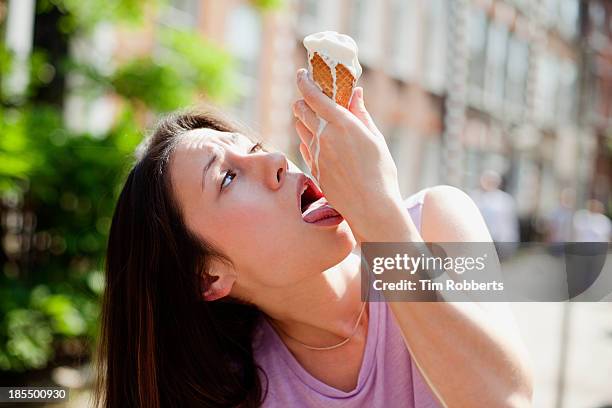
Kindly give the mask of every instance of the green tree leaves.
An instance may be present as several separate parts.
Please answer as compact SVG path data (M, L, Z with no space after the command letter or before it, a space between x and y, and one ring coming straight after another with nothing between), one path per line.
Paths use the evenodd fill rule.
M79 342L85 349L94 343L99 318L98 301L104 289L104 253L115 201L126 174L133 162L133 151L142 138L143 130L157 114L188 106L203 99L223 103L231 101L238 93L235 77L235 62L228 52L203 38L196 30L178 30L155 25L155 47L151 55L139 55L121 63L113 70L104 70L92 63L40 47L34 49L29 62L30 76L29 89L22 95L0 95L0 214L11 222L0 227L0 247L0 371L20 371L45 367L65 344ZM55 32L70 39L88 35L97 24L138 23L163 11L164 0L38 0L38 14L58 23ZM116 114L108 131L94 135L84 131L76 131L67 125L66 119L79 113L64 111L62 95L44 92L58 77L63 78L80 77L81 88L57 86L54 90L79 95L85 103L104 96L115 101ZM0 86L10 71L12 55L0 41ZM257 0L252 3L262 10L278 7L280 0ZM51 48L54 41L42 41Z

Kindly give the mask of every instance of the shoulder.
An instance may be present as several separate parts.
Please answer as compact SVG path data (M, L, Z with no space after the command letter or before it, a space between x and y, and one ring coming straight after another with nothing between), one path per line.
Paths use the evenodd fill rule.
M405 208L409 209L414 207L423 206L441 208L445 206L452 208L454 205L469 206L475 207L473 199L461 189L448 185L437 185L435 186L425 188L405 198L403 202Z
M463 190L453 186L447 185L437 185L425 189L426 193L426 197L430 200L443 199L447 199L451 198L471 201L470 196Z
M482 242L488 242L490 238L486 225L477 206L469 195L459 188L447 185L439 185L428 188L423 197L422 221L424 238L426 241L443 242L463 241Z
M452 200L456 200L460 203L473 203L472 197L464 191L456 187L448 185L437 185L422 189L404 199L404 203L409 204L424 203L425 201L430 202L448 202Z
M403 204L404 208L408 211L425 240L432 240L442 237L429 235L426 230L438 230L443 229L445 232L450 226L455 225L463 219L468 218L481 218L480 213L471 197L462 190L452 186L446 185L437 185L422 189L404 199Z
M476 205L470 195L459 188L443 184L442 184L425 189L423 196L423 205L432 209L444 209L456 213L466 209L470 211L477 210Z
M465 192L459 188L448 185L437 185L423 190L423 195L422 199L424 208L426 208L428 212L439 212L440 215L447 214L460 214L466 211L469 213L478 212L478 211L473 199Z

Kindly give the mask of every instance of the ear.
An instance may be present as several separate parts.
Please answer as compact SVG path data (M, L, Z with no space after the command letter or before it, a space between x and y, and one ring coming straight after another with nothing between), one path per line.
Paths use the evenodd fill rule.
M207 279L209 283L202 295L205 301L213 301L224 297L230 294L232 288L236 280L237 275L233 267L229 263L214 260L212 263L209 273L210 277Z

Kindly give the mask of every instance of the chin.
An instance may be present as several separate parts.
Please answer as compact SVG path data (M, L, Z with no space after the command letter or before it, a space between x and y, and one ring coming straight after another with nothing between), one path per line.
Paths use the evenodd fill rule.
M345 236L345 240L346 240L351 243L350 244L351 250L354 249L357 244L357 241L354 235L347 222L345 220L340 226L342 229L342 231Z
M341 255L341 260L350 254L356 246L357 242L347 222L343 221L337 228L335 231L336 235L335 238L337 242L334 246L337 250L340 257Z

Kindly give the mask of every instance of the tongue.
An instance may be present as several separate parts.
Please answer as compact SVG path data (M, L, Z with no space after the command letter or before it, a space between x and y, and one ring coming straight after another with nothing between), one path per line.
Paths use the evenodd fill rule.
M320 199L310 204L306 210L302 215L304 221L310 223L314 223L323 219L337 216L341 216L337 211L330 206L325 197L321 197Z

